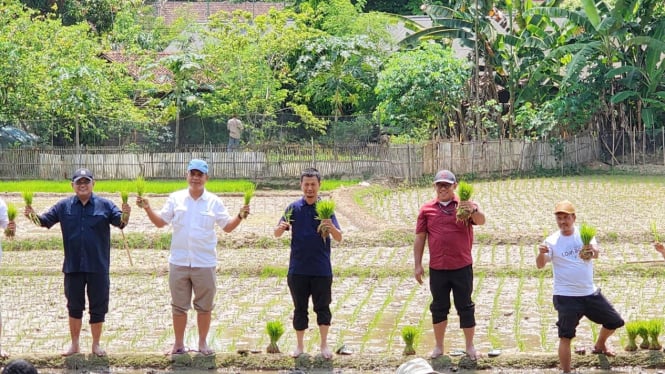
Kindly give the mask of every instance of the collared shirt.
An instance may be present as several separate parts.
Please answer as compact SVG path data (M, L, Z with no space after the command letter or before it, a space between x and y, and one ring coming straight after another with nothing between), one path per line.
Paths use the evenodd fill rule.
M426 233L430 257L430 268L438 270L456 270L473 264L471 250L473 239L473 221L458 221L456 216L459 199L456 194L454 200L446 206L441 205L438 200L434 199L421 207L417 220L415 234Z
M309 205L304 197L292 203L287 207L287 211L291 208L291 245L290 260L288 274L314 276L332 276L331 253L331 240L330 235L325 239L316 231L321 221L316 219L317 213L316 214L315 204ZM340 227L335 214L331 218L334 226L339 229ZM284 220L283 216L280 221Z
M187 188L171 194L159 214L164 221L171 224L173 228L169 263L180 266L201 267L213 267L217 265L217 255L216 251L217 237L214 226L216 222L221 228L225 227L231 218L226 208L219 197L205 190L201 196L196 200L191 197Z
M124 225L121 221L122 211L111 201L93 194L84 206L76 195L61 200L39 217L42 226L49 228L56 224L60 223L62 233L64 252L63 273L80 272L109 273L110 263L110 224L123 229Z

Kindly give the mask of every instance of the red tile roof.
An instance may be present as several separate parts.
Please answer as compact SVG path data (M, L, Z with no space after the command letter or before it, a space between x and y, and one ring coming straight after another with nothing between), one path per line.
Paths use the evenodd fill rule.
M241 3L226 1L222 2L204 1L185 2L171 1L157 1L155 5L157 16L164 18L166 24L171 24L182 14L186 14L193 17L198 23L206 23L211 15L220 11L232 12L236 10L244 10L251 13L255 17L259 15L266 14L273 8L280 10L284 9L284 2L277 2L273 3L267 2L239 2Z

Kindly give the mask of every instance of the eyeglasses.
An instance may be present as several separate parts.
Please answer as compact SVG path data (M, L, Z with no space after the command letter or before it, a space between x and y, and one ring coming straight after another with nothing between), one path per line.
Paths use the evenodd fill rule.
M454 184L440 182L435 184L437 188L450 189L453 185Z
M75 182L76 185L86 185L91 183L91 180L86 178L82 178L76 181Z

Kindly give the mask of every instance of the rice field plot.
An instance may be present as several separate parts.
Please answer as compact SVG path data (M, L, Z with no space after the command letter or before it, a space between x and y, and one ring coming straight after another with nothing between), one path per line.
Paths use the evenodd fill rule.
M556 201L567 198L578 206L578 223L585 221L597 226L602 253L596 264L596 282L626 320L660 317L664 309L662 278L664 263L650 245L650 222L665 229L665 210L653 208L665 205L665 186L659 179L644 177L595 177L597 176L474 182L476 199L488 215L486 225L477 227L473 252L475 276L476 346L483 352L499 347L505 353L555 353L557 343L556 314L551 301L552 280L550 267L538 271L535 266L536 247L546 234L556 229L552 209ZM333 245L332 258L335 273L329 343L334 347L344 344L359 355L401 357L404 346L400 332L404 326L414 326L423 332L415 348L419 355L426 355L434 344L429 309L430 293L428 284L418 285L413 278L412 232L419 207L434 196L433 188L363 189L359 187L331 194L338 203L338 218L345 234L345 241ZM272 239L272 232L286 205L300 196L298 192L264 193L258 191L251 204L252 213L234 233L217 232L222 242L218 252L218 290L209 338L210 346L219 352L233 352L238 349L265 349L269 341L264 327L268 321L280 320L287 330L278 343L283 353L295 348L295 335L291 327L292 305L285 278L289 259L288 240ZM0 309L3 319L3 347L13 354L58 353L68 345L67 317L62 287L62 251L52 250L5 251L0 270ZM111 303L102 342L109 352L163 352L173 343L167 273L168 249L131 248L133 267L122 247L112 250ZM141 210L135 208L125 233L140 233L147 236L168 233L169 229L155 229ZM17 238L59 238L59 227L48 230L34 227L25 217L19 217ZM464 349L464 341L456 311L452 308L445 343L445 350ZM318 352L318 336L314 313L310 310L310 328L306 334L306 350ZM578 328L576 344L589 345L597 327L583 321ZM34 205L41 212L63 196L35 194ZM197 340L194 315L190 313L186 343L195 349ZM232 214L242 205L242 195L222 196ZM622 328L609 341L618 350L627 338ZM22 209L21 196L9 194L3 198ZM148 196L154 208L162 205L167 196ZM84 323L82 347L90 346L89 327ZM352 196L365 193L360 204ZM429 263L426 250L424 264Z

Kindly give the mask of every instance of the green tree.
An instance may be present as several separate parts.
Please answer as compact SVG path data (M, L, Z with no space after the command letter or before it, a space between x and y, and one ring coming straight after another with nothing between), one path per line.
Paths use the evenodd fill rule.
M430 138L433 130L438 136L465 139L468 132L462 126L461 102L466 99L464 87L469 76L471 67L467 62L456 58L450 49L435 43L423 43L417 49L398 52L391 56L380 74L375 91L380 102L376 112L382 122L394 128L401 133L410 135L421 140Z

